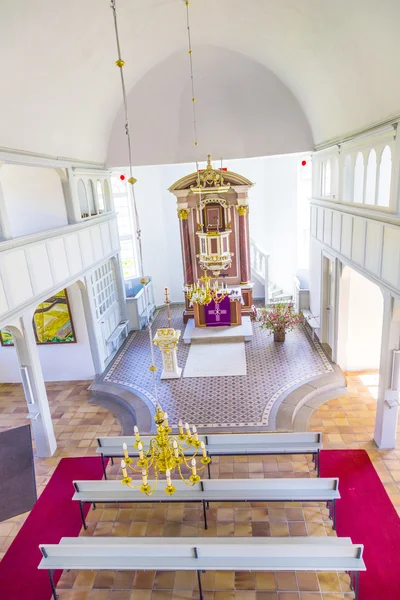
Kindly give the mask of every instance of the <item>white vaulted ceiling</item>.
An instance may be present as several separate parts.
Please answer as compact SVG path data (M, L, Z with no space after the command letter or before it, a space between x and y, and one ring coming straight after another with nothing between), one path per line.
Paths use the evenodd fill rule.
M400 40L398 33L400 1L393 0L191 0L190 9L199 112L217 141L228 131L239 131L234 141L236 151L248 156L282 151L269 137L275 116L283 124L287 118L299 135L287 145L306 150L316 144L370 125L400 113ZM107 0L3 0L0 4L0 146L23 150L95 161L116 160L119 141L111 129L121 107L121 96L111 9ZM157 149L160 138L171 139L171 131L181 128L171 144L171 161L190 159L192 135L183 114L189 67L178 70L187 51L185 6L182 0L117 0L123 58L130 101L134 111L130 121L140 123L134 142L135 149L146 146L146 163L164 161L164 154ZM159 104L169 105L162 122L171 121L170 127L160 128L159 118L151 119L150 107L155 115ZM175 94L167 93L172 86ZM199 59L196 67L196 48Z

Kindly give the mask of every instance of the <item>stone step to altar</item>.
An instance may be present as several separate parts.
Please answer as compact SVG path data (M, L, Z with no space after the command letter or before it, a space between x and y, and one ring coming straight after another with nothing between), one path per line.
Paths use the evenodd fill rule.
M251 341L253 334L252 325L250 317L243 316L241 325L222 327L195 327L194 319L189 319L184 332L183 338L184 344L199 343L212 343L220 341L226 343L230 342Z

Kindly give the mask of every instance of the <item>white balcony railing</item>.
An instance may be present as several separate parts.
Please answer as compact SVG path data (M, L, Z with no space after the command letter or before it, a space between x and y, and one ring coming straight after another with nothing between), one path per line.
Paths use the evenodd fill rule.
M265 302L268 303L269 299L269 254L264 251L252 240L250 242L250 250L251 268L254 275L258 280L264 287L265 295Z
M38 304L53 294L81 278L88 271L109 258L119 251L119 240L116 216L113 212L91 221L0 242L0 328L10 323L27 309Z

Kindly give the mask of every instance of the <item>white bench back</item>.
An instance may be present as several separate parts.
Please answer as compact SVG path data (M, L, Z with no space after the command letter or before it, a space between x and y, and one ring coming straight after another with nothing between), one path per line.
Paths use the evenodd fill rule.
M155 558L177 557L176 568L179 568L179 558L196 558L200 559L221 558L243 558L256 560L260 558L294 558L309 559L311 570L313 559L334 558L362 558L363 545L353 545L350 538L338 538L332 537L323 539L319 538L228 538L218 537L205 539L201 538L118 538L82 537L80 538L63 538L60 544L41 544L48 558L67 558L73 556L75 560L82 556L82 564L86 559L99 558L108 558L115 560L120 557L143 558L148 557ZM40 568L46 568L46 559L43 559ZM149 567L153 566L158 563L152 561ZM105 563L99 562L100 567Z
M322 437L321 433L310 432L280 433L266 433L253 434L249 433L239 434L222 434L199 435L197 438L205 443L210 453L218 451L218 448L231 448L240 447L244 449L259 445L260 449L265 449L277 447L282 448L288 447L288 449L299 446L308 446L311 450L313 446L321 444ZM99 446L98 451L102 448L106 451L111 448L121 448L121 454L124 441L127 444L129 452L138 452L134 447L136 440L135 436L109 436L111 437L97 437ZM140 437L146 449L150 439L154 435L144 435ZM192 448L188 452L193 453Z
M246 491L258 491L265 492L278 490L283 492L286 490L290 491L299 490L313 492L332 490L337 490L339 481L338 478L274 478L270 479L219 479L214 480L206 479L202 481L203 489L205 492L209 491L226 492L228 495L230 491L243 491L244 497ZM120 480L86 480L82 481L74 481L77 491L90 493L91 492L132 492L132 495L142 496L141 490L130 489L122 485ZM202 492L201 482L189 487L181 479L172 481L178 491L191 491ZM159 489L163 490L163 481L158 482ZM149 482L151 486L154 482ZM136 483L139 484L140 480Z

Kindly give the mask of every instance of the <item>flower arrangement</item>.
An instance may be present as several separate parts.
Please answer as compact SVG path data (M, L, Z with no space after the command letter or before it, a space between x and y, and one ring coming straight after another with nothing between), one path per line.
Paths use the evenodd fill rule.
M288 304L278 303L268 308L261 309L258 319L261 323L261 327L268 330L272 333L274 333L274 340L284 342L286 331L290 331L301 322L302 318L300 314L294 311L292 302Z

